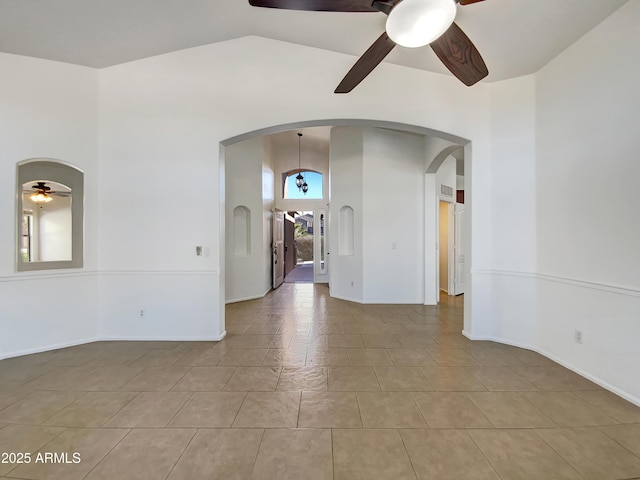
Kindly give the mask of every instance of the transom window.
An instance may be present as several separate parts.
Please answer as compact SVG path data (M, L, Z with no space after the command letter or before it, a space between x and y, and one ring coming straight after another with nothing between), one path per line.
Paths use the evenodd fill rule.
M319 172L307 170L308 171L301 171L296 170L284 173L283 175L283 198L288 199L323 199L323 174ZM299 174L301 175L308 188L305 194L302 188L299 188L296 182Z

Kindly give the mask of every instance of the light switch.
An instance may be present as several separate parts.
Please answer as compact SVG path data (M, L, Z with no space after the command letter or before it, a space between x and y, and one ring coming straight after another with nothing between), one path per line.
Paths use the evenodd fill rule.
M203 247L201 246L196 246L196 255L198 256L202 256L203 252Z

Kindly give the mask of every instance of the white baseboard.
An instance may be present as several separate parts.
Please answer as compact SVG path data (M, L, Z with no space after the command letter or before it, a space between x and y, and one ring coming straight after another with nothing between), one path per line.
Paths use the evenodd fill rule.
M270 288L262 294L260 295L244 297L234 299L230 299L225 301L225 304L229 304L241 302L250 300L261 299L265 297L272 289Z
M198 341L202 342L213 341L221 341L226 335L226 331L221 334L222 335L211 337L170 337L172 338L162 337L145 336L135 337L119 336L105 337L95 340L98 341L156 341L179 342L192 342Z
M145 336L141 337L126 337L122 336L118 337L97 337L80 341L76 341L23 350L0 354L0 360L38 353L48 352L64 348L87 344L96 342L119 341L172 341L176 342L203 341L208 341L217 342L223 340L228 332L224 331L220 335L212 337L174 337L170 338Z
M596 376L593 375L560 358L541 349L528 345L522 344L504 339L488 336L474 336L463 330L461 334L473 341L491 341L533 351L543 356L585 378L607 390L640 407L640 398L621 390Z
M0 353L0 360L10 358L33 354L46 352L64 348L71 347L100 341L103 339L97 338L89 338L91 339L78 340L70 342L67 342L29 349L21 350L13 352L5 353Z

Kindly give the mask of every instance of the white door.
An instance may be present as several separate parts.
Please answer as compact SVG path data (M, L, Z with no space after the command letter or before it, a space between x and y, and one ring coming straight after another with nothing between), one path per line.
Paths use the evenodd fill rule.
M464 211L464 204L455 203L453 206L453 236L454 240L453 245L453 256L451 259L453 270L453 295L459 295L464 293L464 263L465 261L463 239Z
M314 283L329 283L328 263L329 259L328 244L328 222L327 213L325 209L314 210Z
M284 263L285 259L284 252L284 212L282 211L275 210L273 218L273 242L272 246L273 256L273 289L277 288L284 282Z

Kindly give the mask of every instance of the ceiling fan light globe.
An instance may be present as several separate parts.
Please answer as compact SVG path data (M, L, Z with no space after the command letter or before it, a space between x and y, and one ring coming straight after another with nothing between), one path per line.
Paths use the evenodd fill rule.
M30 198L33 202L38 203L47 203L53 200L52 199L51 197L45 194L41 193L36 193L38 194L33 194Z
M456 5L455 0L404 0L395 6L388 16L386 24L386 30L389 37L397 44L405 47L414 48L424 46L434 41L447 31L455 19L456 13Z

